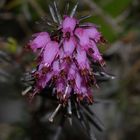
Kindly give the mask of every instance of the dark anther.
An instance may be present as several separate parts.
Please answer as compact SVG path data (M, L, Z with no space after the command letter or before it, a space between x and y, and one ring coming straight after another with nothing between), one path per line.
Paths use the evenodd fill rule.
M54 37L53 35L52 40L55 41L59 42L59 36L57 35L55 36Z
M45 67L42 68L42 74L45 74L50 71L50 67L45 66Z
M104 43L108 43L107 42L103 36L100 37L100 42L106 44Z
M70 32L66 32L66 33L65 35L68 40L70 37Z
M94 52L95 51L91 48L88 49L89 54L93 54Z

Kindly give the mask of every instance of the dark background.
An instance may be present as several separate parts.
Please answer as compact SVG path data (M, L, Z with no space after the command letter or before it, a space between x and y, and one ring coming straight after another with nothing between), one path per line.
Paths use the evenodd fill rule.
M99 140L133 140L131 139L140 140L139 130L140 132L140 58L140 1L138 0L79 0L79 5L77 13L78 17L83 15L92 14L90 18L84 21L92 22L100 26L100 30L103 34L107 41L106 45L99 48L103 54L107 63L106 71L116 76L114 80L104 82L100 84L100 89L94 89L95 96L100 102L93 104L91 108L95 110L97 116L101 119L105 126L105 130L102 132L96 132L96 130L92 130L97 136ZM41 21L41 17L49 15L48 4L52 2L51 0L0 0L0 140L42 140L57 139L56 133L60 130L58 125L46 123L43 117L44 124L38 122L37 114L40 106L40 97L37 97L31 105L26 98L21 95L23 88L21 81L22 74L32 67L31 61L33 60L32 54L28 52L24 52L24 47L30 39L32 34L39 31L45 30L45 24ZM61 129L60 139L74 140L79 138L82 139L87 139L83 133L82 128L80 128L76 125L70 126L67 122L62 130ZM64 9L65 5L64 0L59 0L58 2L60 9ZM70 2L72 7L76 2L73 0ZM49 100L48 105L52 103ZM78 124L75 120L74 124Z

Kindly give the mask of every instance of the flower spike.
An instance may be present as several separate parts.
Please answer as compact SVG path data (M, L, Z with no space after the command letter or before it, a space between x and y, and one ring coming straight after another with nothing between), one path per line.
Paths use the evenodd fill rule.
M89 23L85 23L83 27L79 24L79 20L74 16L78 5L78 3L75 5L70 15L65 15L62 20L58 10L56 2L54 0L54 10L50 5L49 7L52 17L54 21L58 20L58 30L53 30L51 34L48 32L43 32L35 34L35 38L29 43L31 49L37 54L40 59L38 63L38 67L33 75L35 78L35 85L31 87L33 87L36 91L40 91L52 83L57 93L57 97L61 104L66 105L68 104L68 100L74 95L76 95L76 101L81 102L85 101L89 104L93 102L91 91L92 84L97 85L91 65L93 62L100 64L103 68L104 64L104 60L97 46L99 42L100 43L102 36L97 27L93 24ZM56 20L55 14L58 18ZM88 58L92 58L92 61ZM71 92L75 92L74 94Z
M98 44L103 43L103 38L101 33L96 25L92 23L82 23L81 21L90 16L81 17L80 19L75 17L76 10L78 6L78 2L74 7L69 16L66 11L64 16L61 16L57 6L57 3L54 1L53 5L49 7L52 19L52 23L47 19L43 20L50 26L55 25L56 29L53 28L50 32L51 27L47 31L36 33L33 38L28 44L31 49L40 60L36 62L37 65L34 71L29 74L32 76L26 76L28 83L27 85L29 86L22 94L27 95L28 91L31 98L32 98L37 94L41 94L48 88L52 89L51 95L58 101L58 105L55 110L49 118L49 121L52 122L61 108L65 112L65 116L69 116L68 117L70 124L72 124L72 115L75 115L80 121L83 127L87 127L87 118L97 129L101 130L100 124L94 122L91 116L91 112L88 107L84 106L95 102L92 93L92 86L98 86L98 81L111 79L115 78L111 75L106 73L103 68L105 63L102 55L98 47ZM67 12L69 9L69 2L68 4Z

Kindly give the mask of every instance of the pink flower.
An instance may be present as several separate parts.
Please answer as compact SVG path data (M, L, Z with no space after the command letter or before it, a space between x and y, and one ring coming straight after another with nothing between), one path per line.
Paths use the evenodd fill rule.
M79 73L76 73L75 78L75 85L74 89L77 94L80 94L81 93L80 90L82 87L81 83L82 85L82 78Z
M41 87L41 89L44 89L49 81L50 81L52 77L52 73L50 72L46 75L41 77L37 83L37 86Z
M64 41L63 46L65 57L71 57L76 46L75 38L71 37L72 38L66 39Z
M91 55L94 61L96 62L96 61L100 63L102 65L104 65L104 61L100 53L98 48L97 47L96 43L93 41L92 40L90 45L93 51L93 53Z
M50 41L45 48L43 54L43 62L45 67L50 67L50 66L54 59L57 55L58 54L58 50L59 46L57 42L53 41Z
M87 68L86 65L87 67L87 62L88 58L87 60L87 55L85 50L79 47L78 46L77 52L76 59L78 63L79 67L79 69L83 69Z
M64 37L68 37L69 35L73 35L73 32L75 28L77 23L76 19L72 18L68 16L65 16L63 21L62 24L62 29L63 35Z
M60 72L60 65L58 60L57 60L53 62L52 66L53 72L55 76L58 76Z
M71 83L73 81L74 83L75 79L75 78L77 71L77 70L76 66L73 62L69 68L68 75L68 79Z
M34 53L37 49L41 49L41 51L38 55L43 59L38 63L38 67L35 73L36 83L35 87L36 91L40 91L40 89L43 89L51 83L53 83L54 88L56 92L57 97L62 104L66 104L69 98L76 95L76 98L78 102L85 100L89 103L92 103L93 101L91 93L91 79L95 79L92 77L93 73L91 65L93 61L100 64L103 66L103 59L101 55L97 46L97 43L99 43L101 38L101 34L98 30L94 24L84 24L84 26L80 25L78 20L74 18L66 15L58 27L60 27L58 30L53 32L53 35L46 32L42 32L36 35L34 39L29 43ZM92 58L92 61L88 58Z
M93 41L98 42L100 39L101 35L99 31L96 31L98 30L94 27L90 27L90 28L85 29L85 33L89 38L95 40Z
M30 48L34 51L32 52L36 52L38 48L39 49L44 48L49 41L50 41L50 37L48 33L46 32L41 32L34 35L35 38L31 41L30 42L29 44Z
M86 33L84 28L77 28L75 31L75 35L78 37L80 46L86 50L88 49L89 42L89 38L90 39L88 34Z

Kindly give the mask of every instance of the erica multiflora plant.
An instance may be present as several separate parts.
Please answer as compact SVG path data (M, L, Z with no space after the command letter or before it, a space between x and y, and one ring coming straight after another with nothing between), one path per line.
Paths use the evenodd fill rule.
M58 10L56 3L54 2L53 6L49 6L50 11L52 19L52 21L48 20L45 20L49 31L45 31L34 34L32 38L27 45L35 54L37 57L36 63L37 63L36 67L30 74L30 75L34 81L24 92L29 94L31 98L35 96L40 94L46 87L50 87L52 90L52 95L50 96L55 96L58 102L58 106L49 118L49 121L53 121L54 117L60 109L65 110L64 114L69 116L69 118L73 114L77 116L77 118L83 122L83 114L81 110L83 108L93 116L87 105L94 103L93 92L94 94L93 86L98 87L97 82L99 76L103 76L108 75L103 71L105 63L101 54L98 48L99 44L105 43L105 41L97 26L92 23L82 23L81 21L86 18L86 16L79 19L75 18L75 14L78 4L76 4L72 10L69 15L66 11L63 17ZM100 129L101 129L94 120L92 122ZM94 70L94 65L99 68ZM91 120L93 118L88 116ZM52 30L50 31L51 26ZM100 69L100 71L97 70Z

